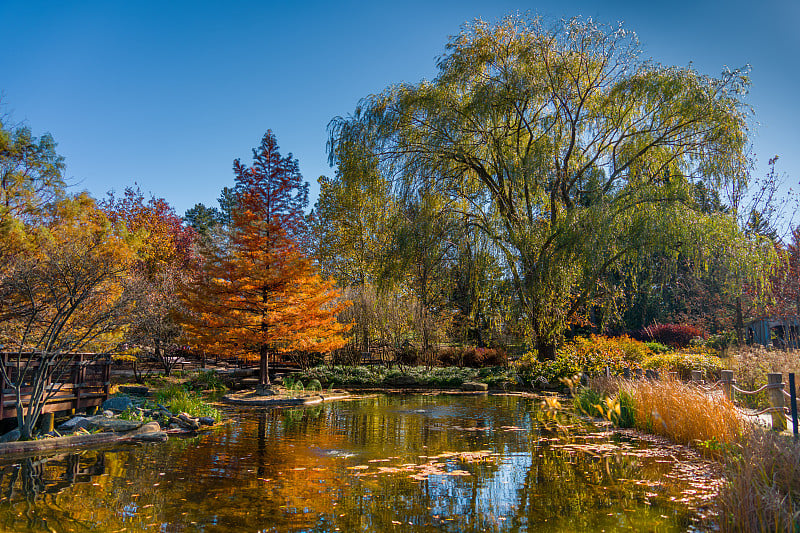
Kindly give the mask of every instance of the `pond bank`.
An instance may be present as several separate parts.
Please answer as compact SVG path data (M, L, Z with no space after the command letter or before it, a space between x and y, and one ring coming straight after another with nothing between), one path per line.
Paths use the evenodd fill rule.
M148 422L134 429L122 432L112 431L90 434L79 434L28 441L17 441L0 444L0 454L4 459L19 456L48 452L76 449L138 441L166 440L167 435L157 422Z

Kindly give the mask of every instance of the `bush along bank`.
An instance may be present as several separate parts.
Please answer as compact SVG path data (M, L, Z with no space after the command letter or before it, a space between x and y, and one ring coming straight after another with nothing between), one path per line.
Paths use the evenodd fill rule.
M485 383L490 389L509 390L519 386L515 372L511 369L504 367L470 368L448 367L435 367L429 368L418 366L390 367L382 366L318 366L302 373L296 378L304 382L310 382L315 380L325 387L376 388L460 388L466 383Z
M533 389L564 390L562 380L578 374L601 375L608 368L612 375L622 374L625 369L657 370L663 373L678 372L680 376L689 379L692 370L702 370L705 376L719 377L719 372L724 368L723 361L705 346L683 348L678 351L656 342L642 342L624 336L612 338L594 335L589 337L579 337L567 343L557 350L555 360L539 361L535 350L526 353L516 360L507 364L481 367L398 364L394 366L380 365L365 366L347 365L324 365L315 367L298 374L303 383L316 379L325 387L376 388L456 388L467 382L485 383L491 390L520 390ZM449 349L448 354L472 354L469 350ZM451 363L454 357L440 358L439 364ZM490 361L485 355L483 361Z
M796 524L800 523L800 444L789 437L747 423L736 411L732 403L721 395L710 395L690 384L670 379L658 381L597 378L589 380L588 385L574 391L574 408L585 414L604 417L619 427L630 427L645 432L664 436L677 443L691 445L720 463L726 475L726 481L714 502L718 526L721 531L796 531Z

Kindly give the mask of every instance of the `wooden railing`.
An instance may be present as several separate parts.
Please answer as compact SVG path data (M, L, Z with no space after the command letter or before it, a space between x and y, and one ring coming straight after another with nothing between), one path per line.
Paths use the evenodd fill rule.
M73 360L45 383L44 392L50 397L43 407L42 412L79 411L84 409L101 405L108 398L110 383L110 362L108 358L91 354L80 353L68 356ZM22 369L27 365L29 375L34 375L37 368L42 362L38 354L24 354L19 359L17 354L0 353L0 361L12 382L16 382ZM14 390L4 382L0 382L0 420L16 417L17 413L16 396ZM28 405L32 391L32 383L27 379L20 390L23 408Z

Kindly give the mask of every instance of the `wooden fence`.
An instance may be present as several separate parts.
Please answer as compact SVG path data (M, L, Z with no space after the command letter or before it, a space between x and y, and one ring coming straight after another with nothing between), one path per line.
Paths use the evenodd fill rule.
M102 405L109 395L110 379L110 361L105 357L98 358L97 354L73 354L72 362L45 384L45 393L51 396L43 406L42 413L52 413L64 411L78 411ZM23 366L28 364L29 372L40 364L36 354L24 354L22 359L18 363L16 354L0 353L0 362L5 368L11 380L15 382ZM14 390L8 387L3 381L0 385L0 420L17 417L16 396ZM32 383L24 383L21 390L23 408L27 407L32 390Z

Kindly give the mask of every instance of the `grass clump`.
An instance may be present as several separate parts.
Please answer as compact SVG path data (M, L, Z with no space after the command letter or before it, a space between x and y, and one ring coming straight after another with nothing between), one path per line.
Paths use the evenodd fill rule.
M800 443L784 436L753 427L745 433L726 461L726 472L728 481L722 488L716 500L720 527L722 532L755 531L797 531L800 523Z
M218 421L222 418L218 410L207 403L202 396L189 390L181 385L171 384L156 392L154 398L156 402L166 407L173 413L179 413L184 412L193 417L211 417Z
M629 380L613 379L593 379L588 386L576 394L576 406L580 411L594 416L601 415L620 427L631 427L650 433L666 437L677 443L699 445L707 453L718 455L728 447L733 445L742 434L743 424L732 403L721 395L710 395L690 384L675 380Z
M675 380L638 380L624 382L621 386L621 394L629 394L635 405L635 418L634 427L647 432L664 436L678 443L685 444L693 444L712 442L731 446L742 433L742 421L731 402L719 394L711 395L690 384ZM715 454L716 449L707 449Z
M208 390L219 391L223 391L227 390L227 387L219 376L217 372L213 371L201 371L187 382L187 386L190 390L199 391Z

